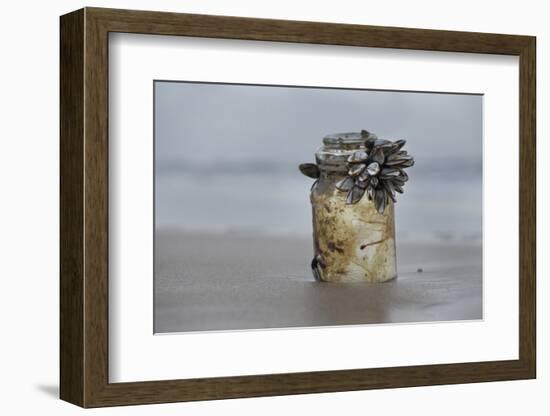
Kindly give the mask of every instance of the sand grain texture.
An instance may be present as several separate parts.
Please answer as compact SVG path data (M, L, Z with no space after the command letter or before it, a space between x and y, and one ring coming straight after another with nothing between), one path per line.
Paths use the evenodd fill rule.
M328 326L391 323L482 319L482 258L480 245L476 243L401 243L397 243L398 279L384 283L335 283L314 281L309 266L313 252L311 240L286 237L264 237L233 234L207 234L165 231L156 233L155 282L155 333L196 331Z

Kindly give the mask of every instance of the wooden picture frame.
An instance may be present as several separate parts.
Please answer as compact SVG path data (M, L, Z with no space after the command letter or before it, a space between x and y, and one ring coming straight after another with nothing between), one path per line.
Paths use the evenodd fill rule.
M62 399L83 407L91 407L344 391L536 378L536 370L536 269L536 221L535 64L536 42L534 37L524 36L323 23L93 8L86 8L61 16L60 57L61 74L60 109L61 160L60 271L60 395ZM509 55L519 56L520 76L519 85L520 153L519 262L519 359L515 360L279 374L123 383L110 383L108 377L108 67L108 35L115 32L338 45Z

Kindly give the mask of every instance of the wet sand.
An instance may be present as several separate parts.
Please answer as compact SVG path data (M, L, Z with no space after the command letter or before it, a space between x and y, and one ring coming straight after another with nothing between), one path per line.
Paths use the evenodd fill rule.
M309 268L312 252L312 239L246 235L193 233L177 231L157 231L155 243L155 333L196 331L325 326L482 319L482 253L479 243L455 243L448 241L433 243L397 242L398 279L384 283L322 283L314 281Z

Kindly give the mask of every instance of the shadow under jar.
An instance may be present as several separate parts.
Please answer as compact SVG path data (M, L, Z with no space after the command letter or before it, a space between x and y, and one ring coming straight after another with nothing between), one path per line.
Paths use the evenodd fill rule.
M312 263L313 274L317 280L332 282L384 282L397 278L394 209L395 191L402 192L402 187L408 177L403 168L411 166L414 162L406 152L401 150L405 140L395 142L379 139L372 133L364 131L360 133L332 134L324 137L322 146L316 153L316 164L300 164L300 170L306 175L317 179L311 189L310 198L312 206L313 224L314 257Z

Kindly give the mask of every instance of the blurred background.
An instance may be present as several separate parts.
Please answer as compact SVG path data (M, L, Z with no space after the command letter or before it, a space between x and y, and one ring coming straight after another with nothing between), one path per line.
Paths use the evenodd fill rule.
M407 140L406 149L416 158L416 165L408 170L410 179L396 205L396 229L398 241L481 241L482 225L482 95L245 85L155 81L155 230L182 230L198 232L310 237L312 232L309 192L312 181L298 171L299 163L314 161L314 154L326 134L369 130L382 138Z

